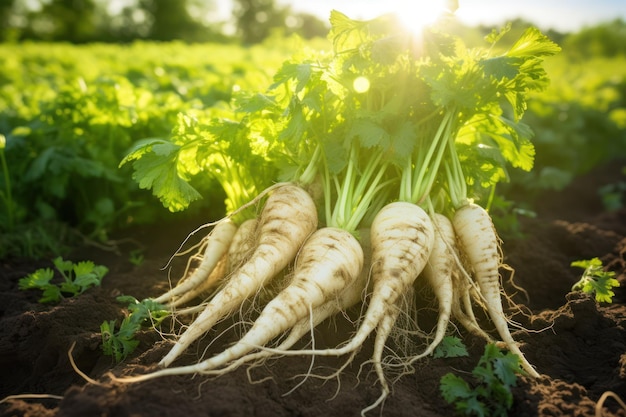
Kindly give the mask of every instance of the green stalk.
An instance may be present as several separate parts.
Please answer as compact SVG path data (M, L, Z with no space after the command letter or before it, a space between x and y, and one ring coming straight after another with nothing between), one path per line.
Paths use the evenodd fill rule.
M370 204L368 209L362 219L360 225L370 226L378 212L381 210L384 205L388 204L391 193L393 189L392 184L398 180L395 178L391 178L379 184L374 192L375 194Z
M369 186L367 191L360 200L345 227L347 230L352 231L356 229L368 212L377 193L379 193L381 187L377 186L386 171L387 164L383 164L383 166L379 169L375 178Z
M342 186L337 189L337 200L331 220L331 224L337 227L343 227L343 226L350 216L351 201L353 184L354 173L357 154L356 156L357 150L355 146L352 146L350 150L349 160L346 168L346 172Z
M445 166L446 174L448 179L449 193L453 207L456 209L466 204L467 202L467 185L460 161L455 147L454 138L450 138L448 145L449 151L449 158L444 165Z
M360 171L359 166L359 148L355 143L350 150L349 160L345 169L340 173L324 180L325 188L327 225L331 227L338 227L355 234L357 229L371 208L373 201L377 201L381 194L385 195L380 186L387 170L388 162L381 162L383 158L383 153L379 152L368 158L366 166ZM331 182L335 184L336 194L333 208L328 202L331 196ZM328 168L324 174L329 175Z
M231 205L231 211L243 206L249 202L252 198L244 180L240 174L238 169L238 165L231 160L224 154L220 152L219 154L223 163L223 172L218 179ZM240 224L249 219L255 217L251 210L241 210L232 219L236 224ZM256 188L253 184L252 193L256 195Z
M332 217L332 209L331 205L332 199L332 191L331 176L327 164L324 164L323 169L322 182L323 186L324 202L324 209L326 222L327 224L331 221Z
M447 124L443 138L440 144L440 148L437 154L436 159L428 173L422 185L422 192L415 197L419 196L419 202L428 197L436 180L436 178L439 174L439 169L441 165L446 148L446 145L451 143L452 147L451 151L456 155L454 147L454 137L452 133L454 130L454 118L451 117L448 124Z
M319 160L321 157L321 146L318 144L316 147L314 152L309 163L302 173L298 178L298 182L302 184L310 184L314 181L316 176L318 172Z
M409 157L407 157L405 165L401 172L400 186L399 199L401 201L411 201L412 189L412 176L413 172L412 159Z
M485 208L488 212L490 210L494 200L495 196L496 188L496 184L493 184L490 191L487 203L486 203Z
M451 113L447 112L444 112L444 115L426 153L420 163L415 165L415 169L419 170L414 178L412 186L413 192L412 194L415 193L415 189L418 185L422 183L427 171L430 167L429 165L435 151L440 146L440 142L443 132L447 125L448 120L451 116Z
M370 179L374 173L378 170L384 171L386 169L387 163L380 170L378 167L383 156L383 153L377 153L376 157L371 160L366 167L366 170L362 174L358 183L354 191L353 196L352 204L354 205L358 204L359 200L363 194L365 190L369 185Z
M446 112L423 159L419 159L414 167L418 174L413 177L412 190L409 201L419 205L427 197L435 181L448 142L452 136L453 129L456 112L453 109Z

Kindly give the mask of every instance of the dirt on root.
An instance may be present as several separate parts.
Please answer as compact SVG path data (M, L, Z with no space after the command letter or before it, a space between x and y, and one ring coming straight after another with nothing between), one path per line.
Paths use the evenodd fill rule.
M146 330L141 333L138 349L119 365L101 351L100 323L123 317L123 306L114 298L123 293L140 299L160 294L169 287L168 272L162 268L183 239L197 224L172 224L157 228L132 230L132 242L120 241L119 254L87 245L74 251L72 260L92 260L111 269L100 287L54 305L40 305L36 291L19 291L17 280L38 268L49 264L13 260L0 263L0 397L23 394L50 394L60 398L36 399L10 399L0 405L1 416L133 416L354 416L378 398L381 389L369 364L362 365L371 353L371 339L338 379L331 375L343 362L336 358L281 357L215 377L185 375L161 378L142 383L128 384L113 383L108 375L130 375L144 372L166 353L173 337ZM596 190L604 185L624 180L620 170L624 163L611 164L582 177L566 189L540 200L536 218L523 218L524 239L508 239L504 244L505 262L515 269L514 280L527 294L507 284L507 291L521 308L508 310L520 329L513 332L523 351L542 376L537 379L519 378L510 416L593 416L599 398L609 390L626 400L626 208L607 213ZM449 371L467 378L484 350L484 341L460 332L471 356L451 359L428 359L416 364L414 370L394 380L392 395L384 402L383 416L451 416L455 410L440 397L439 380ZM570 267L571 261L599 257L620 282L612 304L598 304L592 297L569 291L583 270ZM214 353L236 340L237 334L224 323L191 348L176 364L189 364ZM323 323L315 334L316 347L336 344L354 328L347 319L339 318L334 323ZM603 416L626 416L626 411L611 397L604 402ZM144 248L145 261L136 267L129 260L128 253L138 245ZM72 354L78 368L99 383L87 383L72 367L67 353L74 343ZM165 333L178 331L178 324L165 322L161 328ZM327 378L303 377L312 366L313 374ZM170 276L177 276L182 265L177 265ZM369 414L379 415L379 407Z

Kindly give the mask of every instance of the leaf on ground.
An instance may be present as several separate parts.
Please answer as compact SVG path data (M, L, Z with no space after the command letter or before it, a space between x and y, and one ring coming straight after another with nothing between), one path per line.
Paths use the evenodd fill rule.
M39 269L18 281L18 287L23 290L28 289L35 289L42 288L49 285L50 281L54 276L54 271L49 268L43 268Z
M61 289L54 285L48 285L42 288L43 292L42 297L38 300L40 303L57 302L62 299Z
M571 266L575 267L584 268L585 270L580 280L572 286L572 291L581 291L588 294L595 294L596 301L601 302L612 303L612 298L615 294L612 290L613 287L619 287L620 283L615 278L615 272L611 271L605 271L601 260L598 257L587 260L572 261Z
M77 277L83 275L89 274L93 272L95 266L94 262L90 261L81 261L73 265L73 269L74 273Z
M62 257L58 257L53 260L54 266L65 276L67 276L67 273L71 272L73 269L74 263L68 260L64 260Z
M596 277L596 279L589 279L582 291L589 292L595 292L595 297L598 302L612 303L612 298L615 294L610 288L619 286L619 282L610 275L604 274Z
M457 411L463 411L464 414L474 416L483 417L492 416L488 409L486 405L475 396L473 396L462 402L457 405Z
M508 352L508 353L493 359L493 364L494 374L497 375L501 382L508 387L515 386L517 379L517 374L522 373L521 362L518 355Z
M433 355L434 358L443 358L464 357L469 355L467 350L461 339L457 337L453 336L445 336L440 344L437 346Z
M440 390L445 400L449 403L453 403L461 399L471 398L472 394L472 390L465 380L451 373L448 373L441 378L440 383Z

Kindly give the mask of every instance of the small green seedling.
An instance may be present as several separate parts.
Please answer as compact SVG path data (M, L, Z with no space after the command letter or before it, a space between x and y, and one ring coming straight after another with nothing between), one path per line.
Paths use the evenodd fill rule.
M483 416L506 416L513 403L513 395L510 388L516 385L518 374L524 375L519 356L509 352L503 354L495 344L487 344L483 355L472 372L475 382L474 384L470 384L463 379L451 373L444 375L440 381L440 391L447 402L455 405L456 413L460 415L485 417Z
M129 257L129 261L135 266L140 266L144 261L145 260L142 249L131 250Z
M135 336L142 326L148 325L155 327L161 323L169 314L165 307L149 299L142 300L141 302L131 296L118 296L117 301L128 304L127 308L129 313L122 321L116 332L116 320L105 321L101 324L102 348L105 355L113 356L116 362L120 362L135 350L139 343Z
M108 268L101 265L96 265L91 261L83 261L76 263L64 260L62 257L58 257L53 260L54 266L63 278L63 282L56 284L51 282L55 276L55 272L50 268L41 268L19 280L18 285L21 290L36 289L42 290L43 294L39 301L41 303L50 303L59 302L62 298L74 296L81 294L86 290L91 287L100 285L103 278L108 272Z
M572 262L570 266L582 268L585 270L582 275L581 279L572 286L572 291L581 291L588 294L595 294L596 301L610 303L612 302L612 297L615 295L611 288L620 286L619 282L614 277L616 272L604 271L602 261L598 258L594 258L589 260L581 260Z

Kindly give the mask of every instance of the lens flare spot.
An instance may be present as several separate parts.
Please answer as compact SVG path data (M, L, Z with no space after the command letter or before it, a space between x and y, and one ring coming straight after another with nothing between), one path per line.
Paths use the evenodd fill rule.
M359 76L354 80L353 85L355 92L360 93L364 93L368 91L370 87L370 83L368 79L367 78L363 76Z

